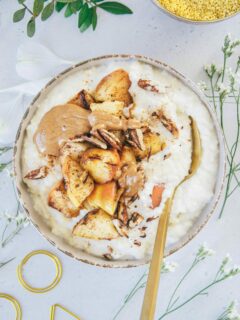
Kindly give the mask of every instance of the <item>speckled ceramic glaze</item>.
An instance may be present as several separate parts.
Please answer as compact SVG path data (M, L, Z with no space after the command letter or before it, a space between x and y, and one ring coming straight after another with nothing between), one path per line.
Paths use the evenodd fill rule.
M54 235L41 216L36 211L33 207L32 199L25 183L24 185L21 168L21 162L22 148L25 130L32 118L36 110L38 99L43 98L60 81L64 78L77 70L79 71L83 68L94 66L113 60L125 61L130 60L135 60L149 64L160 69L168 71L172 75L180 80L196 94L210 114L216 131L219 145L219 164L217 177L213 199L207 204L202 212L186 235L173 245L166 247L165 255L167 256L180 249L186 244L199 232L209 219L210 215L214 212L220 197L224 182L225 172L225 153L224 140L214 112L209 105L204 96L192 82L181 74L169 66L163 63L143 56L125 55L112 55L91 59L75 65L61 73L50 81L39 93L34 99L24 115L19 127L15 141L14 158L15 182L20 201L32 223L43 236L54 246L66 254L76 259L96 266L107 267L134 267L148 263L150 261L144 260L110 261L97 257L91 255L69 245L62 239Z

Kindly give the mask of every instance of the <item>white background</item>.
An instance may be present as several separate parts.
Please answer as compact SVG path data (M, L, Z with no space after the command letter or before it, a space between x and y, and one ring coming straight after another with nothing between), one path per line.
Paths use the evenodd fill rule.
M240 36L240 20L239 15L225 22L209 25L191 25L174 20L160 12L149 0L129 0L125 2L135 11L133 16L115 16L102 12L100 13L99 24L95 33L90 30L82 34L78 31L76 17L65 19L57 13L46 22L38 22L34 41L38 41L66 59L81 61L96 56L117 53L129 53L146 55L168 63L198 83L204 76L202 66L213 61L218 62L221 58L220 48L227 33L231 33L234 38ZM49 319L49 307L55 303L61 303L78 314L82 320L110 320L121 305L124 298L147 267L114 270L97 268L75 261L59 252L43 239L32 226L24 230L5 248L0 250L0 261L16 256L14 261L0 270L0 291L14 295L22 305L23 313L23 320L42 320ZM223 219L219 221L217 211L207 225L194 240L179 252L171 256L168 260L178 262L179 266L175 273L163 275L159 295L157 315L161 314L177 281L191 262L200 244L205 242L218 253L197 268L181 290L181 298L188 297L212 279L219 264L226 253L230 253L235 263L240 264L240 209L239 192L236 192L226 207ZM16 267L25 254L36 249L48 249L59 256L63 264L63 278L59 285L49 293L37 295L27 292L18 284L16 276ZM0 5L0 89L24 82L24 80L17 76L15 69L17 48L23 43L33 41L26 36L25 29L26 21L16 24L12 24L12 14L19 7L16 0L1 0ZM214 320L233 299L240 299L240 277L237 277L211 289L208 296L200 297L166 319L183 320ZM14 113L14 121L10 125L10 141L16 130L16 124L26 106L26 98L14 105L10 104L4 95L0 94L0 114L6 122ZM34 284L43 285L54 274L49 261L44 258L35 258L27 270ZM0 204L1 212L5 209L14 210L14 199L8 190L11 186L6 174L2 174L0 181ZM119 320L138 320L143 294L140 290L119 316ZM12 313L1 300L0 305L0 320L14 320ZM230 137L233 132L231 125L234 120L230 105L227 112L228 130ZM58 314L57 319L71 319L64 315Z

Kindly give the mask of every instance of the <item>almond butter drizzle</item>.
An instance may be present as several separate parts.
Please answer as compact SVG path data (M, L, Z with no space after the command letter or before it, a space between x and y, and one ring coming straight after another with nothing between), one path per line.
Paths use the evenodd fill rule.
M46 113L43 117L40 122L37 130L34 135L34 141L39 152L44 155L48 155L59 156L59 148L62 143L67 140L76 136L76 135L80 135L90 131L91 128L88 119L90 112L80 107L73 104L66 104L60 105L54 107Z
M103 128L109 130L121 130L134 129L143 127L147 124L142 122L141 122L136 119L127 119L123 117L118 117L114 115L109 114L105 112L95 111L93 111L89 117L89 121L91 125L94 129L98 129Z

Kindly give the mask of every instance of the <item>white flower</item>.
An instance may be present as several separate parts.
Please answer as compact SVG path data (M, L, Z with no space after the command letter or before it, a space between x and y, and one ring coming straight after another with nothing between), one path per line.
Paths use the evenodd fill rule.
M207 244L205 243L203 243L200 247L198 251L197 256L201 257L205 257L204 258L208 256L211 256L215 254L215 251L209 248Z
M223 70L223 68L221 67L217 67L216 71L220 76L222 74Z
M178 266L179 265L175 262L169 262L164 259L163 264L161 270L162 273L175 272L175 271Z
M217 87L220 96L225 97L230 91L230 89L228 85L227 87L224 83L221 83L218 85L218 89Z
M219 320L240 320L240 314L237 309L238 305L236 301L233 301L228 307L224 313L222 317L221 316Z
M0 217L1 217L9 222L9 223L14 222L18 225L23 225L23 227L25 227L29 225L29 221L28 218L25 213L22 209L19 209L16 215L14 215L8 212L9 211L4 211L0 213Z
M11 178L14 176L14 171L12 167L10 168L7 167L4 169L7 174L8 177Z
M198 87L203 91L206 91L208 89L207 86L206 82L205 81L201 81L198 83Z

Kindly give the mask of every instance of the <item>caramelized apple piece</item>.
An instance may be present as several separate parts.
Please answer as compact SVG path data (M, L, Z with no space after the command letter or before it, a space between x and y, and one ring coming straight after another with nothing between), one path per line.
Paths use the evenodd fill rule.
M105 112L106 113L117 116L119 117L123 115L124 102L120 101L105 101L101 103L93 103L90 105L90 109L93 111Z
M110 215L113 216L116 210L118 202L118 194L117 189L116 182L112 181L104 184L100 184L100 185L96 184L93 191L89 197L87 199L88 204L93 208L100 208L106 212Z
M126 146L124 146L122 150L121 159L121 166L123 166L127 164L127 165L130 164L136 164L136 160L135 155L132 149L133 148L130 148Z
M67 195L67 192L63 181L59 181L52 189L49 194L48 197L48 205L62 213L65 217L70 218L78 216L80 208L75 206L74 205L70 200Z
M69 198L76 207L77 207L81 206L84 200L89 196L92 191L94 187L94 184L92 179L88 173L88 172L81 168L80 164L76 161L72 159L69 157L65 157L62 162L62 171L67 191L67 194Z
M138 149L140 148L133 148L134 153L137 158L143 159L150 156L155 154L163 150L166 146L165 139L161 136L151 132L147 132L143 137L143 141L145 145L145 149L143 150Z
M111 240L116 238L120 236L119 235L112 222L112 219L107 213L100 209L98 209L90 212L83 218L77 223L73 229L73 235L79 237L98 240Z
M87 144L85 143L80 142L79 139L72 139L74 140L70 140L61 146L60 151L60 156L63 157L68 156L74 160L79 160L81 156L81 155L87 148Z
M127 106L132 103L132 98L128 90L130 89L131 83L128 73L124 70L122 69L118 69L109 74L102 79L97 86L95 92L94 96L97 101L120 101L124 102L124 105Z
M86 150L82 155L81 160L81 165L92 177L97 183L103 184L109 181L113 180L114 177L120 163L120 158L118 152L115 150L106 150L95 148Z

